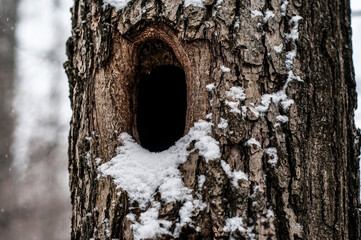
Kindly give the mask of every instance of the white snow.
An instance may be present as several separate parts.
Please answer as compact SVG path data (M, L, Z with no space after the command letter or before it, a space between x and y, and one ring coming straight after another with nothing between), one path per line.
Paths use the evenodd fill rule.
M285 123L289 121L289 118L287 116L283 115L278 115L276 118L276 120L282 123Z
M231 108L230 112L241 113L241 112L238 107L239 106L239 102L238 101L236 102L226 100L225 103L227 105Z
M104 225L105 223L105 232L107 237L110 237L109 223L109 219L107 218L105 218L102 222Z
M248 175L241 171L231 171L229 164L227 163L223 160L221 160L221 165L226 174L232 181L233 186L237 189L239 188L238 180L242 179L248 181Z
M183 205L180 210L180 218L175 231L172 233L176 235L182 226L191 221L191 214L196 208L201 210L206 206L201 201L192 197L190 189L184 186L178 166L186 161L189 153L198 149L200 155L207 161L216 159L220 157L219 143L210 136L211 132L212 124L203 120L199 120L189 131L189 133L176 142L175 145L162 152L151 152L141 147L128 133L122 133L119 138L123 145L117 148L117 154L114 158L98 167L99 175L104 176L111 176L118 188L125 190L128 194L131 202L137 201L141 209L149 209L141 214L140 222L136 221L132 214L128 214L128 218L133 221L134 239L153 238L159 234L170 233L168 229L171 224L170 222L157 220L158 216L159 203L153 199L158 188L163 201L168 202L181 202ZM195 142L193 150L187 150L191 142ZM203 185L205 178L201 177L199 181L200 187Z
M230 72L230 68L226 67L222 65L221 67L220 65L220 67L222 71L227 73Z
M245 106L243 106L241 107L242 111L242 118L245 119L247 115L247 107Z
M240 24L240 20L238 16L236 16L235 19L234 28L239 28Z
M263 19L263 24L266 24L270 18L276 16L274 14L271 10L267 9L265 13L265 15Z
M292 41L292 44L294 49L287 52L286 53L286 59L285 61L287 73L288 76L285 84L283 88L284 91L287 87L289 82L293 80L302 81L302 79L294 74L293 69L294 60L297 54L297 46L295 41L299 38L299 34L298 30L299 22L302 18L301 16L293 16L289 22L289 25L293 24L294 25L290 33L286 33L285 35L285 39L287 42Z
M99 166L102 160L102 159L98 157L96 158L95 159L96 165Z
M226 91L226 96L235 101L230 101L226 100L225 103L227 105L231 108L230 112L241 113L240 109L239 108L240 101L244 101L246 98L246 96L243 88L238 86L232 86L229 91Z
M297 227L295 228L303 229L303 226L299 223L296 222L295 226Z
M253 138L251 138L244 144L247 145L255 145L259 147L261 147L260 142Z
M129 134L123 132L120 136L123 146L118 147L117 152L119 153L112 160L99 166L99 171L101 175L105 176L109 175L113 177L115 184L120 188L128 192L130 199L138 202L141 208L148 206L158 187L161 193L162 199L168 202L178 200L186 200L185 196L189 193L189 189L183 186L178 168L178 165L185 162L189 153L187 149L191 142L195 140L195 149L199 149L199 153L207 162L220 157L219 143L210 136L211 132L211 124L201 119L190 129L189 133L177 141L175 145L164 151L159 153L151 152L143 148L137 143L133 139Z
M184 3L184 7L186 7L190 6L203 8L204 7L203 2L202 0L185 0Z
M193 199L192 201L187 201L182 207L179 212L180 216L180 224L177 226L181 227L188 223L192 222L192 219L190 218L191 214L195 208L196 209L203 210L206 206L206 204L197 199ZM179 229L180 231L180 228Z
M147 210L147 211L140 214L140 222L136 222L134 214L129 214L128 213L127 218L133 222L132 227L131 225L133 232L134 240L147 239L151 239L163 234L171 234L171 233L168 229L171 225L171 221L162 220L158 220L158 214L160 206L160 203L156 202Z
M200 175L198 178L198 191L200 192L201 191L206 180L206 177L204 175Z
M273 48L277 53L281 53L283 49L283 44L281 43L280 45L276 46L273 47Z
M254 108L255 107L250 107L250 109L257 117L260 113L264 113L267 112L270 106L271 102L273 102L277 107L279 103L283 109L284 110L288 110L288 108L295 102L291 99L288 99L288 97L284 90L280 90L280 91L270 94L266 94L262 95L261 100L261 104L258 106Z
M131 2L131 0L104 0L103 3L104 1L104 6L110 5L116 9L116 11L122 10L122 9L126 7L129 2Z
M248 226L246 231L249 238L249 240L256 240L256 236L254 232L253 234L254 226L250 226L249 228Z
M237 230L237 229L241 232L246 232L246 229L244 228L243 219L242 217L234 217L226 219L226 224L223 229L223 231L228 232L233 232Z
M217 126L217 127L223 129L225 131L228 126L228 121L226 119L222 118L221 117L221 121Z
M287 41L292 40L294 41L298 39L299 35L298 29L299 23L299 22L302 18L301 16L295 15L297 16L293 16L289 22L289 25L294 24L294 26L291 31L292 32L288 33L285 34L286 38Z
M243 88L238 86L234 86L232 87L231 87L229 91L226 91L226 96L229 97L234 100L238 100L242 101L246 99L246 96Z
M91 167L91 156L89 152L86 152L86 158L88 167Z
M275 216L273 211L270 209L268 209L266 215L267 218L270 218Z
M284 0L282 2L281 8L280 6L281 11L281 15L284 16L285 16L287 12L287 9L289 2L290 1Z
M277 164L278 160L277 149L273 147L272 147L265 149L265 153L271 157L272 158L267 161L267 162L274 166Z
M210 92L215 88L215 84L213 83L206 85L206 89Z
M293 62L295 57L296 57L297 53L295 48L294 50L293 50L286 52L286 58L285 62L287 71L288 71L292 70L293 66Z
M262 12L261 12L257 10L253 10L252 12L251 10L251 18L255 18L259 16L263 16Z

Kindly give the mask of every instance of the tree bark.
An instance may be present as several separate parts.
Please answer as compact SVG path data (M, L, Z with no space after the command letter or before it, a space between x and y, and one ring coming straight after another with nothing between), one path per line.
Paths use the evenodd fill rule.
M179 235L158 235L157 239L278 239L360 239L359 166L359 133L354 124L354 110L356 106L356 97L352 54L349 1L249 0L203 1L203 6L187 5L182 1L134 0L118 11L111 6L93 0L76 0L72 10L73 32L67 44L68 61L65 65L69 80L73 114L69 139L69 163L71 198L73 207L72 228L72 239L133 239L133 225L144 210L130 201L127 192L117 187L111 176L99 175L98 163L104 164L116 156L116 148L122 144L117 140L120 133L127 132L138 142L135 111L138 75L157 66L171 64L181 66L185 72L187 87L187 110L185 135L196 122L207 117L212 126L212 137L218 141L221 157L208 161L197 151L192 152L185 163L179 165L184 186L192 190L193 199L201 198L206 206L192 212L191 222L182 226ZM168 203L160 200L159 218L170 221L174 230L183 202ZM143 54L144 45L153 40L161 40L167 47L162 47L164 54ZM240 91L244 88L244 97L234 97L232 91ZM247 179L235 178L237 172L245 172ZM232 228L229 222L241 218L242 222ZM198 189L198 181L204 174L205 184ZM136 216L136 220L128 219L129 212Z

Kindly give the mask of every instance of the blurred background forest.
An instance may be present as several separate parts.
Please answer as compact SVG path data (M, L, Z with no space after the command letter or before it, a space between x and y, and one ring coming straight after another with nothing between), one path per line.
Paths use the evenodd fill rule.
M68 188L67 153L67 138L71 113L68 95L68 83L62 65L66 61L65 50L65 43L71 32L70 11L72 0L0 0L0 238L8 240L28 239L49 240L60 240L70 239L70 220L71 216L70 195ZM357 82L357 91L361 94L361 0L352 0L352 18L354 63ZM361 109L356 110L356 125L361 128ZM359 97L359 106L361 106L361 97Z

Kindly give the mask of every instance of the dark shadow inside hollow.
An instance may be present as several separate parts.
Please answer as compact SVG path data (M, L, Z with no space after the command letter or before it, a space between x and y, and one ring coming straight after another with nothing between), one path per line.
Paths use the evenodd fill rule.
M143 74L140 79L138 87L137 128L139 138L141 146L152 152L159 152L167 149L183 136L185 125L187 101L185 74L181 68L170 65L166 65L154 68L149 74Z

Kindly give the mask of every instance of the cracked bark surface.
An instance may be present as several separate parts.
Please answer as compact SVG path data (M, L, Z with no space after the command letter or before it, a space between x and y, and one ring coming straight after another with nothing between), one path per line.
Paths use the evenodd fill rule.
M193 212L192 223L182 227L179 239L229 239L230 235L236 239L251 239L249 232L255 234L255 239L361 239L358 158L359 152L359 134L354 125L354 110L356 106L356 96L352 56L349 0L290 1L285 16L281 10L282 0L225 0L219 4L211 0L203 0L204 8L183 5L182 1L139 0L131 1L123 10L117 11L109 6L103 8L101 1L87 0L76 0L72 9L72 35L67 44L68 61L64 64L68 75L73 113L69 138L69 163L71 198L73 207L71 239L132 239L131 223L125 216L131 211L139 215L142 211L131 205L126 192L116 188L111 178L98 177L96 157L106 163L115 156L119 133L126 132L138 140L135 119L136 93L139 74L160 65L172 64L183 68L186 76L188 105L185 132L197 121L212 113L213 137L220 142L221 158L207 163L196 151L189 155L187 162L179 166L183 176L184 185L196 192L200 191L206 206L205 210ZM304 81L289 81L286 91L288 98L295 102L286 110L273 102L262 115L251 110L260 105L262 96L282 91L287 79L286 55L296 47L297 54L293 61L293 72ZM231 111L225 100L230 100L226 93L234 85L245 88L246 100L238 102L248 110L243 115ZM220 164L222 159L229 164L231 170L242 171L248 175L248 180L239 180L239 189L235 188ZM161 204L160 219L176 220L182 202ZM241 216L248 233L237 230L231 233L224 230L226 219ZM146 60L141 51L145 45L159 39L163 53L151 52ZM295 25L291 23L292 16L302 16L298 28L299 38L292 42L286 40ZM252 11L257 10L265 15L268 8L275 14L266 21L262 16L252 17ZM277 149L278 161L276 165L268 163L273 157L266 152L270 148ZM198 190L197 182L201 174L207 177L203 188ZM222 118L228 121L226 129L217 128ZM283 123L278 120L279 115L288 116L288 122ZM215 86L211 93L205 87L212 82ZM260 144L246 144L251 137ZM172 236L160 236L156 239L172 239ZM229 67L230 71L222 71L221 66ZM281 52L274 50L282 44Z

